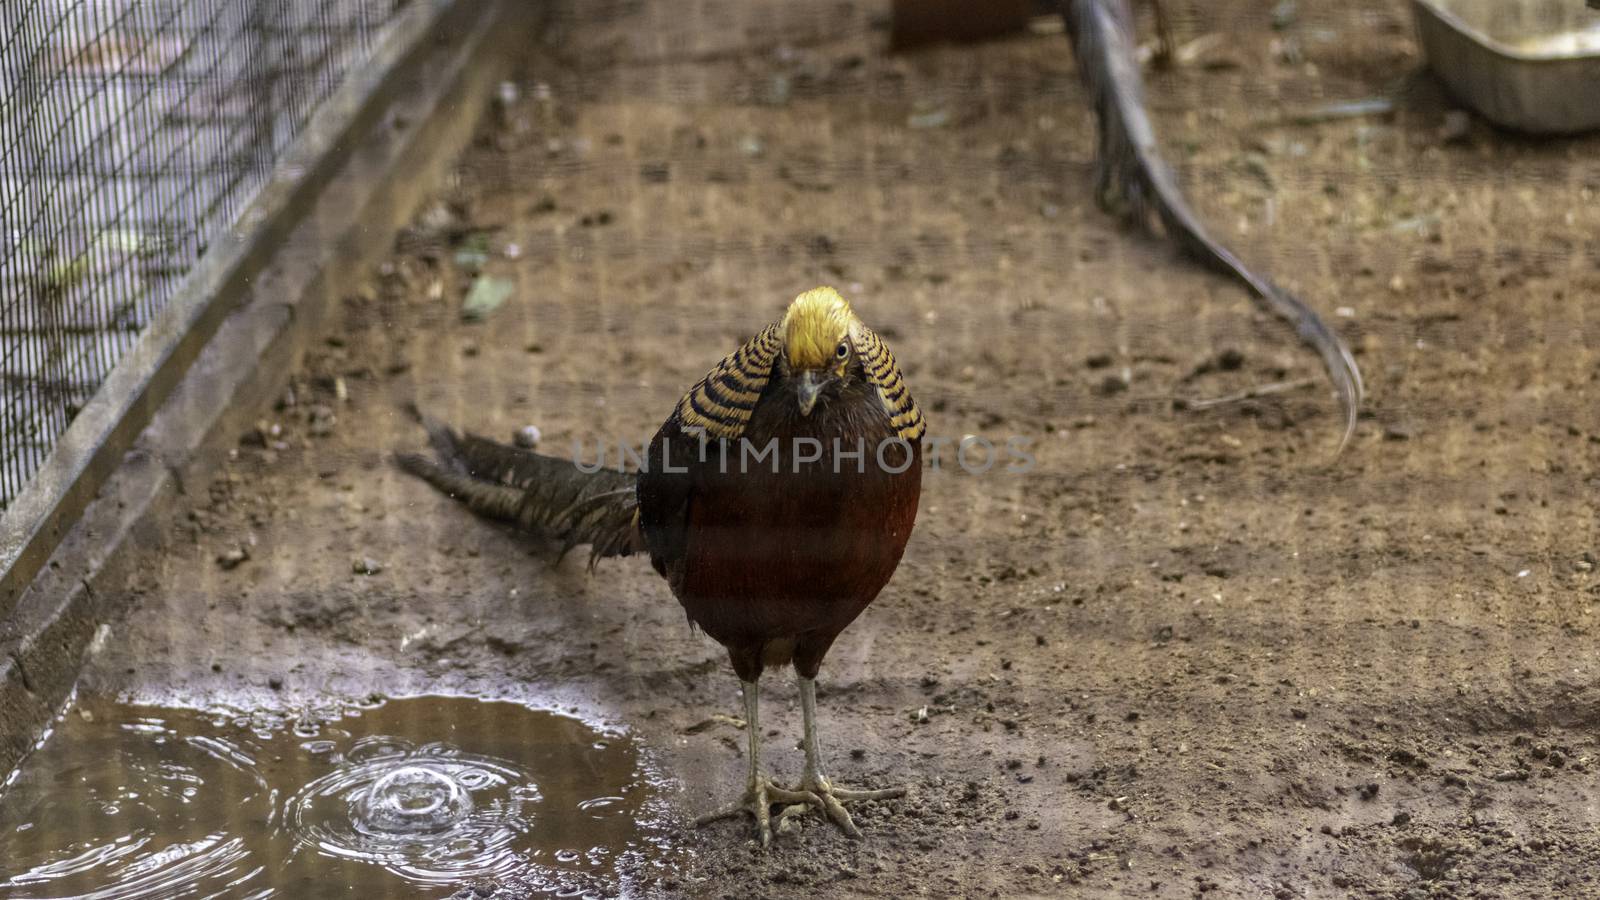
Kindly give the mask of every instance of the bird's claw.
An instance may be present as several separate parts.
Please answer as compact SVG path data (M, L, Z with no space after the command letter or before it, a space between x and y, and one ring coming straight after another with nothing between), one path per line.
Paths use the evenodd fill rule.
M849 801L877 800L904 797L907 790L903 787L873 790L857 790L834 787L826 777L812 774L804 776L797 790L786 792L805 800L787 807L778 814L780 832L784 830L791 818L803 814L813 808L823 817L834 824L851 837L859 839L862 835L843 803Z
M756 822L758 840L763 848L770 845L772 830L771 806L775 804L786 804L778 817L780 833L786 831L787 817L796 809L804 810L810 805L821 807L823 801L813 793L804 790L793 791L780 786L765 776L751 780L742 799L694 820L697 828L719 820L749 814Z

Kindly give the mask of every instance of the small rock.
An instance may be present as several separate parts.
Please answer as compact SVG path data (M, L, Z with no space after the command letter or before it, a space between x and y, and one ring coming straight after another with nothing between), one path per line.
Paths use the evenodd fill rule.
M1412 817L1410 813L1405 811L1400 811L1395 813L1390 823L1395 826L1404 826L1410 824Z
M764 105L775 106L782 106L788 103L792 94L792 81L788 75L780 73L772 77L762 92L761 101Z
M1414 435L1414 430L1410 425L1398 422L1391 422L1384 426L1383 436L1385 440L1394 441L1403 441L1411 439Z
M1272 25L1274 29L1282 30L1294 25L1298 18L1298 3L1294 0L1284 0L1275 5L1272 11Z
M225 571L232 570L251 558L247 548L240 546L226 551L216 557L217 564Z
M1128 386L1127 382L1117 375L1107 375L1099 382L1095 391L1103 396L1111 396L1127 390Z
M518 448L531 449L537 446L542 436L540 429L532 424L518 430L513 437L514 443Z
M370 558L363 557L357 559L352 562L352 573L359 575L365 575L369 576L378 574L383 571L382 565L378 562Z
M275 676L269 677L268 684L269 688L273 690L281 690L283 686L283 681L281 677Z
M1445 114L1442 125L1439 130L1439 139L1444 143L1460 143L1466 141L1471 135L1472 122L1471 117L1467 112L1460 110L1451 110Z
M317 404L312 407L307 416L308 432L312 437L325 437L332 434L338 420L332 408L324 404Z

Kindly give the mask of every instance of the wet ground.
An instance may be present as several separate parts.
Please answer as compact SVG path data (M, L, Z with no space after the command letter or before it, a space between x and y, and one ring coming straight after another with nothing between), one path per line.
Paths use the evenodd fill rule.
M1359 353L1371 399L1354 442L1336 461L1337 411L1314 360L1238 292L1099 213L1089 195L1093 134L1064 37L1053 33L885 59L881 4L707 2L574 4L528 58L526 79L463 161L458 180L400 241L253 432L242 436L216 481L186 484L190 505L126 589L133 605L92 660L84 696L287 711L370 694L465 692L564 711L628 733L660 767L674 825L730 799L745 772L737 685L719 648L695 633L645 561L553 563L556 548L481 524L387 463L421 441L399 407L414 398L440 416L494 436L537 425L546 452L647 438L687 386L806 287L835 283L893 346L936 435L1028 438L1037 463L1030 472L929 473L916 532L892 584L834 648L822 672L821 729L835 779L850 785L908 784L912 795L859 811L860 843L816 823L761 854L736 822L681 834L680 858L664 867L641 858L610 891L697 896L931 895L1238 896L1583 896L1599 890L1596 621L1599 322L1588 308L1600 289L1600 141L1507 137L1461 115L1423 72L1404 3L1177 3L1178 66L1150 76L1156 124L1198 207L1232 244L1331 317ZM774 676L763 691L768 763L781 779L798 772L799 710L791 681ZM1389 97L1387 114L1333 116L1329 104ZM534 885L488 878L463 892L518 896Z
M287 712L186 709L119 704L93 696L75 704L7 788L0 818L1 897L107 896L125 900L187 896L242 897L447 896L468 880L515 880L550 894L616 888L648 858L661 863L672 858L655 776L628 737L595 731L576 718L501 702L429 696L334 703Z

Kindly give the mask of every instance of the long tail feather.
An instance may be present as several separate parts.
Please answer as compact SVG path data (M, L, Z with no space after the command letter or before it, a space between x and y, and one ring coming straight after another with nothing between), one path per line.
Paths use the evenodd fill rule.
M582 543L591 545L590 568L602 557L625 556L643 549L638 524L635 475L614 470L582 471L573 462L502 444L470 433L460 433L411 406L410 410L426 430L436 458L430 459L419 454L398 454L395 461L401 469L426 481L483 517L506 522L528 531L552 535L565 542L561 556Z
M1359 368L1345 342L1305 302L1253 271L1224 246L1212 238L1185 199L1173 170L1162 157L1145 103L1143 82L1134 47L1132 13L1125 0L1058 0L1074 48L1081 75L1090 92L1100 124L1097 175L1099 196L1103 206L1115 207L1120 199L1128 214L1145 223L1152 209L1168 235L1201 263L1242 283L1266 309L1292 325L1303 342L1315 350L1321 357L1341 401L1345 420L1340 451L1353 434L1364 390Z

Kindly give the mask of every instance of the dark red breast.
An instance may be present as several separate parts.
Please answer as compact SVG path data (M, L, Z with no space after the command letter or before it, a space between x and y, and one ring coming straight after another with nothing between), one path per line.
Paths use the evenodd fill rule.
M848 394L802 418L785 402L758 405L744 439L710 446L702 459L697 443L664 429L655 444L673 443L671 464L690 469L676 481L685 486L677 547L651 547L653 557L692 622L728 649L741 678L755 678L763 666L794 660L801 673L812 676L832 641L872 602L894 573L911 533L919 501L922 469L920 447L896 441L886 412L876 396L865 390ZM656 491L641 490L642 507L650 506ZM641 509L642 516L661 519L660 510ZM770 445L773 455L754 458ZM821 458L801 462L816 452Z

